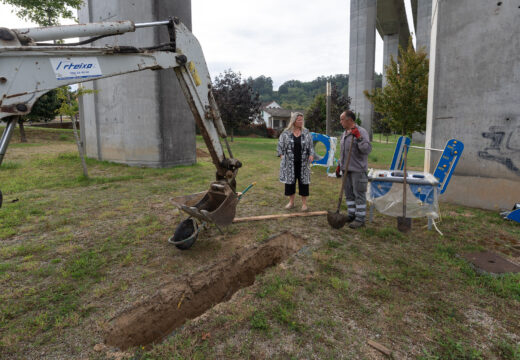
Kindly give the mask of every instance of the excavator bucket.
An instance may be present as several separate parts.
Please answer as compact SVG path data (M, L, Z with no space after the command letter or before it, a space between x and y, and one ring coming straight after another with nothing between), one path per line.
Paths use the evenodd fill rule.
M213 223L219 226L226 226L231 224L235 216L236 208L239 199L237 195L226 181L217 181L210 184L210 188L207 192L199 193L190 196L186 196L179 198L173 200L173 203L181 210L193 217L198 219L203 222Z

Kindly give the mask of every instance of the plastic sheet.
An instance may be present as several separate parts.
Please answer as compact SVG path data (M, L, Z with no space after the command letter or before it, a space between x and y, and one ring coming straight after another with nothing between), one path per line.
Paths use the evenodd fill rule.
M377 209L380 213L394 217L403 216L403 171L381 170L370 170L368 176L370 184L367 199L369 203ZM406 217L413 218L426 217L434 219L439 218L439 211L438 198L439 194L438 185L438 181L432 174L414 171L407 171L406 206Z

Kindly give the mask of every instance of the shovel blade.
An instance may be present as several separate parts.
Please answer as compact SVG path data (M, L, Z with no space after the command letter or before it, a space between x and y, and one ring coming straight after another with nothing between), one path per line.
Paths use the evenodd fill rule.
M405 233L410 231L412 226L412 220L411 218L403 217L397 217L397 227L400 232L404 232Z
M328 211L327 216L327 220L330 226L335 229L339 229L343 227L347 221L348 217L338 212L334 212Z

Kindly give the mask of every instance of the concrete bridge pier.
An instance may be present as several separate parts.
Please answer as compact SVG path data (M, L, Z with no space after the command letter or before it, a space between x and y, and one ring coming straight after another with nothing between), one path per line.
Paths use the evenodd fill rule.
M377 0L351 0L350 17L349 75L349 95L352 99L351 107L355 113L359 113L362 122L362 126L371 134L371 127L373 115L373 106L366 98L363 93L364 90L374 88L375 45L375 38L377 7Z
M376 29L384 41L384 65L390 64L390 56L397 60L399 46L406 48L410 37L406 12L403 0L351 0L350 19L349 95L352 99L351 106L354 112L361 114L362 126L372 135L373 107L362 92L374 89L375 43ZM383 76L383 85L386 85L386 76ZM412 6L417 3L413 0Z
M80 104L82 135L88 157L133 165L153 167L165 167L181 164L191 164L196 161L195 134L195 121L172 69L156 71L149 70L85 83L87 88L99 91L94 95L85 95ZM130 20L137 22L148 22L167 19L170 15L178 17L191 29L191 0L144 0L140 1L122 0L117 1L95 0L87 0L79 11L80 23L105 21ZM119 45L132 45L138 47L152 46L169 40L166 27L141 29L119 36L103 38L95 42L92 46Z
M387 83L387 79L385 68L386 70L386 66L390 65L390 60L392 56L395 61L397 61L399 51L399 34L390 34L383 37L384 44L383 59L383 83L382 81L383 88Z

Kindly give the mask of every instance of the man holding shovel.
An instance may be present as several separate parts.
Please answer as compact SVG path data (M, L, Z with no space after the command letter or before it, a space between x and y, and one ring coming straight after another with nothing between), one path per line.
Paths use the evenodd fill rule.
M346 175L344 192L345 190L346 200L348 210L348 216L349 228L356 229L365 225L366 207L366 194L368 182L367 172L368 170L368 156L372 149L368 133L365 129L355 123L355 115L352 111L348 110L340 114L340 123L345 130L341 137L340 146L340 157L339 164L336 170L336 176L341 176L340 170L344 170L349 150L351 150L350 159Z

